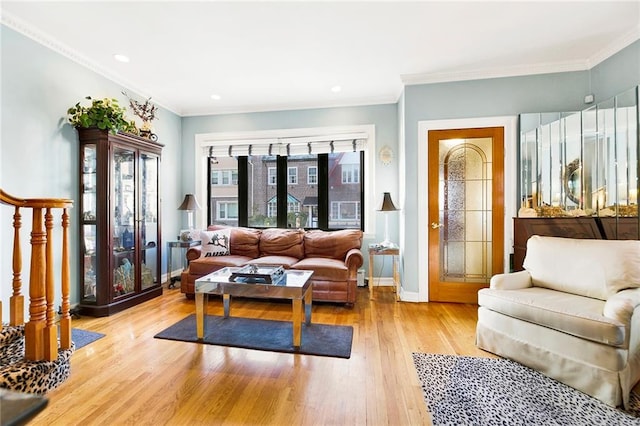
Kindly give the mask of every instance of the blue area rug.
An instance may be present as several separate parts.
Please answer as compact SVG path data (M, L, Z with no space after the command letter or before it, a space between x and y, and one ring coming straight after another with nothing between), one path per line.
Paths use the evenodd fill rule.
M71 329L72 336L72 340L75 344L76 350L81 348L105 336L105 334L73 328Z
M292 323L287 321L277 321L247 318L214 316L209 315L205 317L205 328L206 332L203 341L197 340L195 314L192 314L175 324L154 336L156 338L260 350L346 358L350 358L353 334L353 327L319 324L302 325L301 347L297 350L292 346Z
M632 393L630 399L631 410L626 412L609 406L594 398L511 360L436 354L413 353L413 359L422 387L424 398L435 426L450 425L462 426L467 425L556 425L560 426L579 425L589 426L598 425L640 425L640 402L637 395Z

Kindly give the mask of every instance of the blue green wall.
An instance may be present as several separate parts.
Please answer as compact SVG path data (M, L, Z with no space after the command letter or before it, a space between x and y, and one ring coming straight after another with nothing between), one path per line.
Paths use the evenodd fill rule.
M405 190L404 197L394 200L402 207L406 223L403 235L399 235L397 218L390 220L390 235L394 241L404 240L404 287L407 292L417 292L417 264L428 260L417 258L417 173L421 163L417 157L418 123L425 120L516 115L527 112L560 111L582 109L584 95L594 93L598 102L640 84L640 40L588 71L406 86L398 104L184 117L161 108L154 126L164 146L162 164L162 206L163 234L167 240L181 229L184 218L176 209L185 193L194 190L194 136L199 133L231 132L312 127L373 124L376 128L377 146L390 145L396 153L404 152L405 163L395 161L389 167L376 167L375 192ZM114 97L126 104L121 90L133 91L86 68L58 53L4 26L0 26L1 78L0 83L0 187L12 194L22 197L56 197L78 199L76 168L78 156L76 132L66 122L66 109L88 95L95 97ZM0 212L0 298L7 299L11 292L11 212L1 207ZM72 224L72 257L77 260L77 219ZM72 303L78 303L76 265L72 269ZM370 238L369 242L382 239L382 224ZM28 247L24 247L25 265L28 265ZM30 230L30 223L25 219L25 228Z
M66 121L66 110L87 96L117 98L122 105L127 105L127 99L120 93L124 90L135 97L132 91L84 67L56 52L5 26L0 26L1 75L0 80L0 188L12 195L24 198L41 197L68 198L78 201L78 140L76 131ZM165 144L162 161L162 202L174 208L163 208L163 225L170 229L177 229L179 216L176 210L182 196L179 173L182 168L181 149L181 117L161 107L154 125L160 142ZM11 293L12 262L12 209L2 205L0 209L0 299L7 301ZM78 210L71 210L71 303L79 303L77 274L78 244ZM28 215L23 220L23 278L27 292L30 248L28 244L31 223ZM56 271L56 281L61 274ZM9 309L4 309L5 319Z

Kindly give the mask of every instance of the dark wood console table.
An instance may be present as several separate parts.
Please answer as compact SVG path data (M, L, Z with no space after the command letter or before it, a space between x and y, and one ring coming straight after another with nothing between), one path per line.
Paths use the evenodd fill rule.
M550 236L585 239L640 239L639 226L639 221L637 217L576 217L535 217L531 218L514 218L514 244L513 271L523 270L523 263L526 253L526 242L533 235Z

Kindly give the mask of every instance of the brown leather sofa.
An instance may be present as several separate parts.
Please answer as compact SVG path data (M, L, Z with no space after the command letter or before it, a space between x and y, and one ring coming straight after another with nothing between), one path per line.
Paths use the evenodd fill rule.
M269 228L263 230L251 228L230 227L229 254L221 256L201 257L201 247L192 247L187 251L188 269L183 272L181 278L181 291L189 297L193 297L195 280L216 270L230 266L237 267L251 263L261 265L282 265L287 269L314 270L311 280L313 287L313 300L344 303L352 307L356 299L357 271L363 264L364 259L361 250L363 233L359 230L348 230L330 231ZM214 231L228 227L213 225L207 229Z

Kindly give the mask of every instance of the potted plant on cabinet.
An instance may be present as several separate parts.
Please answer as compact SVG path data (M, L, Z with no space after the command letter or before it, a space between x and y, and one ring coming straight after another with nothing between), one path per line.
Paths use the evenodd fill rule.
M114 134L120 131L129 133L138 134L138 130L133 120L127 120L124 115L126 109L118 104L117 99L103 98L105 99L92 99L89 95L85 99L92 101L90 106L84 106L79 103L67 110L69 123L78 128L88 128L95 127L102 130L106 130Z

